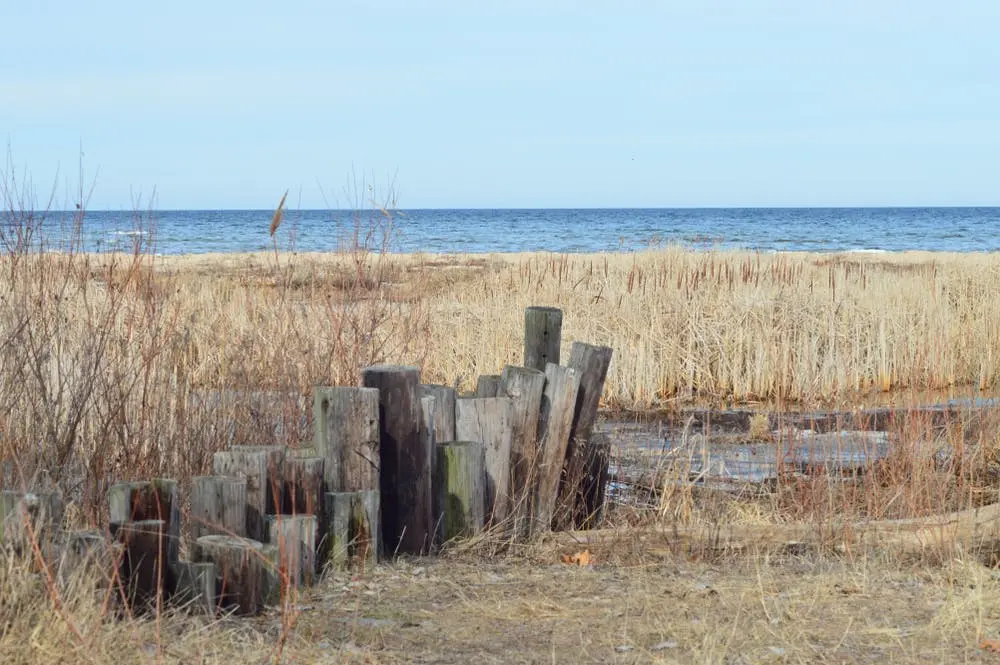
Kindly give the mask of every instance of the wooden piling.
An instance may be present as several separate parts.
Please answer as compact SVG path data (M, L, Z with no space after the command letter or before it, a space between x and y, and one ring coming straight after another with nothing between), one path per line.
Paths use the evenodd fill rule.
M216 534L236 536L247 536L247 479L234 476L199 476L192 479L190 500L191 528L191 535L194 540L204 535Z
M10 544L16 551L25 552L30 550L34 540L45 554L63 519L63 503L61 494L55 491L33 492L20 492L5 490L0 493L0 543Z
M126 597L130 605L136 610L147 609L159 598L164 599L172 593L173 589L171 565L167 558L168 536L168 528L165 520L141 520L122 522L117 532L117 537L124 547L124 554L121 564L121 577L125 584Z
M287 579L292 586L310 585L315 582L318 570L317 541L319 522L315 515L275 515L266 517L267 544L277 546L279 550L279 567L284 574L283 579Z
M325 498L325 508L328 524L328 528L323 546L328 564L335 569L357 568L374 565L381 553L380 532L380 492L370 491L326 493Z
M257 613L262 606L264 580L266 561L262 553L263 544L253 539L218 535L207 535L199 538L193 543L192 552L194 562L211 562L215 564L219 585L219 606L225 609L232 609L238 614L248 615Z
M486 398L459 398L456 403L456 436L458 440L480 442L484 445L486 474L485 511L487 524L496 525L504 521L510 513L511 461L511 449L514 408L511 399L507 397Z
M536 478L535 470L538 463L538 429L541 404L546 378L543 372L533 369L508 365L504 367L501 377L501 394L511 399L513 407L511 446L512 501L511 512L513 534L517 539L528 536L531 510L530 503Z
M325 457L302 457L290 458L286 457L284 465L284 491L281 510L282 514L289 515L315 515L322 521L323 495L326 491L324 478L325 468Z
M431 480L431 452L427 440L421 437L421 406L419 394L420 373L417 367L378 365L362 370L362 381L365 386L379 389L381 471L380 476L383 545L386 552L418 554L428 551L433 537Z
M485 449L482 443L467 441L452 441L438 445L434 478L435 496L435 510L434 515L438 533L438 542L443 543L456 538L473 536L481 531L485 522L485 463Z
M213 470L216 475L234 476L246 479L247 487L246 533L249 538L259 541L264 538L264 521L265 515L279 513L284 477L282 468L286 450L285 446L234 446L228 450L215 453L213 461Z
M379 409L379 391L375 388L353 387L321 387L314 390L314 418L316 430L315 446L318 456L325 459L324 477L327 491L341 491L346 492L379 489L380 450Z
M591 435L597 416L599 404L613 351L609 347L592 345L574 341L568 366L580 374L580 384L567 453L566 468L563 487L560 491L560 502L573 507L572 523L578 528L588 528L595 525L595 516L601 511L596 502L603 496L603 489L600 484L607 476L607 457L602 455L600 442L592 441ZM560 526L569 526L565 522Z
M457 393L455 389L447 386L423 384L420 388L422 397L431 397L435 398L433 417L435 440L437 445L455 440L455 408Z
M547 363L558 365L560 360L561 333L563 313L559 308L533 306L526 308L525 313L524 359L523 363L525 367L544 372Z
M500 389L500 375L482 375L478 377L476 392L474 396L478 398L483 398L498 397ZM457 432L455 437L458 437Z
M174 566L176 581L176 589L171 599L172 604L182 607L199 610L209 614L214 614L218 608L218 578L216 566L211 562L200 562L178 561Z
M163 521L165 525L166 553L168 564L178 561L180 545L180 499L178 482L172 479L159 478L148 481L115 483L108 491L110 522L114 525L122 525L130 522Z
M536 536L549 532L552 526L573 421L580 382L580 375L575 369L550 363L545 368L546 383L541 404L539 420L539 437L541 449L537 471L537 479L532 509L531 536Z

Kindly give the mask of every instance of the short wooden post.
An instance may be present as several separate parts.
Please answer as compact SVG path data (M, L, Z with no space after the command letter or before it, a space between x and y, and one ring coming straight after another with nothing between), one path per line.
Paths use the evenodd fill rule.
M61 494L55 491L33 492L20 492L5 490L0 493L0 542L12 545L16 551L28 552L34 539L45 553L63 519L63 503Z
M267 606L279 606L282 602L282 597L288 581L281 569L281 549L277 545L265 543L262 547L261 554L263 559L262 598L263 604Z
M377 388L349 387L319 387L314 389L314 417L316 432L315 444L318 456L325 459L324 477L327 491L346 491L374 490L379 488L379 471L380 467L379 392Z
M546 382L540 410L539 425L541 452L537 472L538 476L533 504L531 536L547 533L552 527L563 469L573 420L580 381L579 373L575 369L548 363L545 370Z
M204 535L215 534L237 536L247 536L247 479L234 476L200 476L193 478L190 497L191 525L191 533L194 540Z
M135 609L147 609L147 605L153 603L157 597L166 598L173 590L171 565L166 556L169 535L166 522L162 520L141 520L122 523L117 532L117 537L124 547L124 556L122 560L121 576L125 584L127 600Z
M603 494L603 488L599 487L602 477L606 479L607 473L600 470L601 460L600 446L591 443L591 435L597 416L600 400L613 352L609 347L592 345L574 341L568 366L580 374L580 384L567 453L566 468L563 487L560 491L560 502L573 506L573 524L579 528L593 526L600 507L595 504Z
M514 408L511 399L507 397L486 398L458 398L456 405L456 435L458 440L480 442L484 445L486 474L485 513L487 522L496 525L504 521L510 513L511 461L511 449Z
M261 607L266 563L262 553L263 545L257 540L219 535L209 535L198 538L194 543L192 549L194 562L211 562L215 564L218 578L220 582L219 595L219 607L233 610L238 614L256 614Z
M541 404L546 378L543 372L533 369L507 365L501 375L501 393L511 399L513 407L511 462L512 482L511 492L512 502L513 533L515 537L522 538L528 535L531 510L530 503L536 478L535 470L538 463L538 427Z
M211 562L197 562L179 561L174 566L176 581L176 589L171 599L172 603L179 606L195 608L210 614L215 614L218 602L217 573L215 564Z
M328 520L328 530L324 547L328 564L335 569L341 569L374 565L378 558L382 547L379 541L380 495L378 491L370 491L342 493L326 493L325 498L325 509Z
M268 535L267 544L279 547L279 566L291 585L295 586L308 585L314 583L318 569L317 560L317 540L319 521L315 515L276 515L267 517L266 523Z
M563 314L559 308L533 306L525 309L524 367L544 372L547 363L559 364L560 360L561 332Z
M109 572L114 568L111 553L114 547L107 535L96 529L69 531L62 535L62 550L57 569L59 579L65 581L75 574L95 573L93 579L97 588L105 588L110 581Z
M485 448L481 442L453 441L439 444L437 452L434 483L435 491L435 520L438 526L439 542L447 542L458 537L468 537L479 533L485 524Z
M325 469L325 459L320 457L285 458L284 469L284 485L285 489L282 501L282 513L286 515L316 515L322 522L323 496L325 489L324 475Z
M178 482L172 479L159 478L147 481L117 483L110 488L108 494L110 514L110 521L114 526L132 522L140 522L160 520L165 523L166 553L168 563L173 563L178 560L180 545L180 499Z
M418 554L428 551L433 537L431 475L431 451L425 438L421 437L421 404L419 395L420 373L417 367L379 365L363 369L362 378L364 386L379 389L380 426L380 456L381 468L380 479L383 545L387 552Z
M500 389L500 375L482 375L478 377L475 397L480 398L498 397Z
M455 389L447 386L423 384L421 388L421 397L434 397L434 423L435 443L440 444L455 440L455 408L457 393Z
M285 446L235 446L228 450L215 453L213 460L213 470L216 475L234 476L247 479L247 493L246 534L252 539L259 541L264 538L264 520L266 515L279 512L284 477L282 468L286 450Z

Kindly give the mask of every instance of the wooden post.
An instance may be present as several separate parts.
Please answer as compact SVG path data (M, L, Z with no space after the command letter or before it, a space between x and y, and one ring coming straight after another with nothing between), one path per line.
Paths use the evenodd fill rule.
M507 365L503 370L501 377L501 393L511 399L514 410L512 426L511 460L512 482L511 492L512 502L513 533L515 537L522 538L528 535L531 510L530 503L536 478L535 469L538 463L538 427L541 404L546 378L543 372L533 369Z
M194 540L204 535L216 534L236 536L246 536L247 518L247 479L234 476L200 476L193 478L190 497L191 531Z
M218 535L201 536L193 544L192 551L194 562L211 562L215 564L220 585L219 594L219 605L224 608L233 608L237 614L254 614L262 607L262 596L266 563L262 553L263 545L257 540Z
M528 307L525 311L524 366L539 371L544 371L547 363L559 364L560 358L561 332L563 315L560 309L549 307Z
M174 480L161 478L148 481L117 483L110 488L108 494L110 514L110 522L115 525L120 525L130 522L163 521L165 525L166 551L167 561L172 564L178 560L180 545L180 500L178 483Z
M284 495L282 499L282 513L286 515L316 515L322 522L323 496L325 489L324 477L325 469L325 459L321 457L299 457L285 459L284 468Z
M57 566L57 577L65 583L75 574L91 575L96 587L105 589L110 580L114 561L111 555L114 548L107 535L96 529L72 531L62 534L62 550Z
M380 515L380 495L378 491L369 490L360 492L340 493L326 493L325 498L325 509L329 526L324 547L329 565L336 569L374 565L381 552L379 519Z
M215 564L211 562L197 562L179 561L174 566L176 581L176 589L171 599L172 603L184 607L192 607L210 614L214 615L218 602L217 573Z
M482 375L478 377L477 386L475 397L483 398L498 397L500 389L500 375Z
M263 558L262 603L267 606L279 606L282 602L283 591L286 587L287 578L283 576L281 568L281 549L275 544L263 544L261 552Z
M124 546L124 556L122 560L121 576L125 584L127 599L134 609L148 609L148 605L154 602L159 594L164 600L173 590L171 566L166 557L169 536L165 520L142 520L123 522L117 532L117 538Z
M264 538L264 520L266 515L279 512L281 493L284 478L282 468L286 450L285 446L235 446L228 450L215 453L213 461L213 470L216 475L234 476L246 479L247 489L246 534L252 539L259 541Z
M433 537L431 480L431 452L427 440L421 437L421 406L419 394L419 369L414 367L379 365L363 369L362 378L364 386L379 389L381 471L380 475L383 545L387 551L416 554L428 551Z
M319 521L315 515L276 515L267 517L266 523L268 535L267 544L276 545L279 549L279 567L293 586L310 585L315 581L318 568L317 561L317 540Z
M613 352L609 347L573 342L568 366L580 374L580 384L567 453L566 470L563 487L560 491L560 502L573 506L573 523L579 528L594 526L594 517L601 509L595 504L604 492L598 485L607 474L599 469L602 464L600 446L591 443L591 435L597 416L600 399Z
M328 491L354 491L378 489L380 464L379 393L376 388L342 387L321 387L314 390L314 416L316 431L315 443L318 456L325 459L324 477Z
M547 533L551 529L559 493L559 486L567 451L580 383L579 373L574 369L550 363L545 368L546 382L540 410L539 427L541 450L532 516L531 536Z
M485 448L481 442L453 441L439 444L437 452L434 483L435 491L435 521L438 526L439 542L446 542L455 538L473 536L481 531L485 522Z
M511 399L507 397L487 398L458 398L456 405L456 435L458 440L480 442L484 445L486 474L485 513L487 522L497 526L508 517L510 509L511 456L512 429L514 417L514 408Z
M45 553L62 521L63 515L63 503L61 494L53 491L23 493L12 491L1 491L0 496L0 542L11 544L16 551L28 552L34 538Z
M423 384L421 388L421 397L431 397L435 399L433 420L434 424L435 442L439 444L455 440L455 408L457 393L455 389L447 386L439 385L431 385Z

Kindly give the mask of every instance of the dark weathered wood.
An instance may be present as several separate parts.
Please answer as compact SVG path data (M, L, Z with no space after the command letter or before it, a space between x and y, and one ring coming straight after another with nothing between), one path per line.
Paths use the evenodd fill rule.
M511 448L514 414L514 405L509 397L494 397L490 398L458 398L456 406L456 435L458 440L480 442L485 448L486 482L485 514L487 522L495 525L504 521L510 513L511 461Z
M386 552L417 554L427 551L433 538L431 476L431 452L427 438L420 436L422 413L419 391L420 371L415 367L379 365L363 369L362 378L364 386L379 389L380 425L380 479L383 545Z
M123 522L117 532L117 539L125 546L120 571L130 605L135 609L144 609L159 598L164 599L173 591L173 575L170 564L166 557L169 538L166 521L162 520L142 520Z
M282 513L286 515L316 515L322 520L323 496L326 490L324 478L325 466L325 459L321 457L298 457L285 459L284 468L284 495L282 501Z
M324 387L314 389L314 416L316 431L315 445L318 456L325 459L324 477L328 491L354 491L378 489L380 464L379 393L376 388L350 387Z
M325 495L326 513L328 517L328 529L323 547L328 565L335 569L367 567L374 565L381 553L379 517L380 519L380 495L378 491L365 491L346 493L329 493Z
M455 389L447 386L425 384L421 386L421 397L431 397L435 398L434 409L434 431L436 444L446 443L455 440L455 408L457 393Z
M537 468L538 479L535 485L535 495L532 505L531 536L547 533L551 528L556 510L560 482L566 458L580 381L579 373L574 369L549 363L545 368L546 382L539 415L540 462Z
M192 479L190 502L190 511L191 537L195 540L204 535L215 534L237 536L246 536L247 518L247 479L235 476L200 476Z
M485 524L485 497L486 493L485 448L481 442L453 441L439 444L437 452L434 483L435 491L435 521L437 525L438 542L446 542L456 538L472 536L480 532Z
M213 614L217 611L218 599L218 578L216 566L211 562L198 562L178 561L174 566L176 582L176 588L171 600L173 604L187 608Z
M319 531L319 519L314 515L277 515L267 517L267 544L279 546L279 566L284 578L293 586L309 585L314 583L319 569L317 539Z
M498 397L500 389L500 375L482 375L478 377L475 397L480 398ZM456 437L460 438L457 432Z
M579 528L594 526L594 516L600 511L596 503L603 494L603 488L599 487L602 478L606 478L606 471L602 472L600 466L602 458L600 447L592 444L591 435L597 416L601 396L613 353L611 348L574 341L568 366L576 370L580 376L580 384L567 453L566 467L559 501L573 506L573 524ZM560 527L565 528L568 524L562 523Z
M261 552L263 560L263 571L261 599L265 606L280 606L289 585L289 580L283 574L281 567L281 549L276 545L264 543Z
M256 614L262 606L266 560L262 553L263 545L257 540L219 535L209 535L198 538L193 544L192 557L195 562L211 562L215 564L219 583L219 606L224 609L231 610L238 614Z
M1 491L0 496L0 542L12 545L17 551L28 552L34 543L40 546L43 553L47 550L63 519L63 503L61 494L55 491L31 492Z
M235 446L228 450L215 453L213 461L213 472L217 475L234 476L247 479L247 489L246 533L249 538L259 541L264 538L264 519L266 515L279 512L284 478L283 465L286 450L285 446Z
M530 503L536 478L535 470L538 463L538 427L541 404L546 378L543 372L533 369L508 365L504 367L501 377L501 393L511 399L514 408L512 426L511 459L512 484L511 489L512 504L511 511L513 535L518 538L526 537L529 531Z
M177 481L170 479L160 478L146 481L117 483L110 488L108 494L111 524L119 524L157 520L162 520L166 526L167 551L168 562L172 563L178 560L180 544L180 495Z
M560 360L561 332L563 314L559 308L534 306L525 309L524 366L533 369L544 372L547 363L559 364Z

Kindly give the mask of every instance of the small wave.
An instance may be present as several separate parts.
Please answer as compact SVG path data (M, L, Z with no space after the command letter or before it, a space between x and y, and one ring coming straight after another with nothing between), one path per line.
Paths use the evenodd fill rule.
M129 231L110 231L107 235L118 236L129 236L133 237L146 235L146 231L136 230L131 230Z

